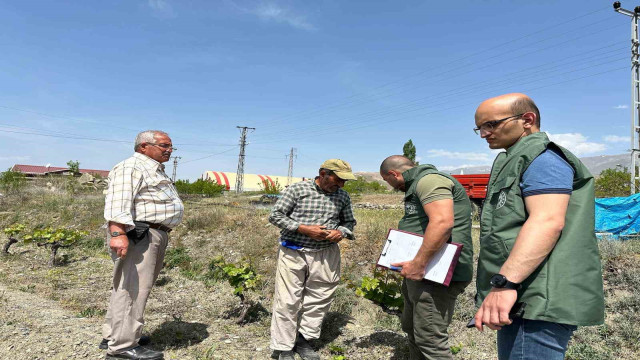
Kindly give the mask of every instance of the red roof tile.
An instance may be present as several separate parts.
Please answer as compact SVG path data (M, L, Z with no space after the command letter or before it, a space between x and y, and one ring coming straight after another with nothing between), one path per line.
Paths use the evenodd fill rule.
M23 173L27 175L45 175L49 173L56 173L63 172L68 170L68 168L62 167L30 165L15 164L11 169L13 171L18 171ZM95 174L99 175L103 177L107 177L110 171L106 170L80 169L79 168L80 173L84 173Z

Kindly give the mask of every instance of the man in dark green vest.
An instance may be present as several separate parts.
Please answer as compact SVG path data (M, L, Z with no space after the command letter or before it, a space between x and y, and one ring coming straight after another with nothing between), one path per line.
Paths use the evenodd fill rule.
M384 160L380 167L380 173L384 180L396 189L404 192L405 213L398 226L398 229L423 235L423 242L414 260L391 265L401 267L401 274L404 278L402 291L404 299L404 308L402 316L402 328L408 335L410 346L410 359L453 359L448 343L448 327L451 321L457 296L462 292L472 279L473 248L471 238L471 208L469 199L462 185L450 175L440 172L432 165L416 165L408 158L398 155L393 155ZM449 287L440 284L424 280L426 266L435 253L447 242L451 241L462 244L463 248Z
M483 324L498 332L497 341L499 359L563 359L570 338L578 326L602 324L604 320L604 299L600 257L594 230L594 178L575 155L550 141L546 134L540 131L540 113L534 102L525 94L515 93L491 98L481 103L475 114L475 132L488 142L490 149L505 149L494 160L481 218L480 249L477 278L477 305L479 309L475 317L475 326L482 332Z

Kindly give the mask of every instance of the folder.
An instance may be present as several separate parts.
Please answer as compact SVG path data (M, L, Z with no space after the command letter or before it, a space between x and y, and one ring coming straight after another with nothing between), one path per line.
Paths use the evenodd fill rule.
M377 265L386 268L396 271L400 270L396 268L392 268L390 264L400 262L409 261L413 260L423 242L423 235L413 233L394 229L390 229L379 258ZM451 280L461 252L463 245L456 243L445 243L439 251L435 253L427 265L424 279L448 286Z

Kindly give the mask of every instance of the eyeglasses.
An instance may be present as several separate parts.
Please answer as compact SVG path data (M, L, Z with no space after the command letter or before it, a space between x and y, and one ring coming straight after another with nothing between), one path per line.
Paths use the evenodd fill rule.
M174 147L170 144L163 144L147 143L148 145L157 146L161 148L166 150L171 149L173 150L171 151L176 151L177 149L178 148Z
M486 132L490 132L492 131L501 123L514 118L520 117L526 113L520 113L522 114L513 115L502 119L490 121L488 121L473 129L476 134L480 135L482 131Z

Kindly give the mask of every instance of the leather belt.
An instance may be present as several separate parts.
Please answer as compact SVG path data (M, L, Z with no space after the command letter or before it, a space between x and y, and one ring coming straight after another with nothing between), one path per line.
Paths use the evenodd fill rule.
M149 225L149 227L155 229L163 231L169 233L173 230L172 229L162 224L151 223L149 222L143 222Z

